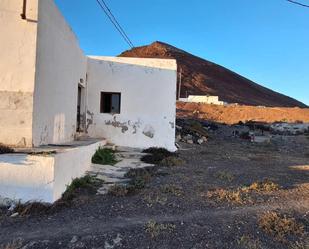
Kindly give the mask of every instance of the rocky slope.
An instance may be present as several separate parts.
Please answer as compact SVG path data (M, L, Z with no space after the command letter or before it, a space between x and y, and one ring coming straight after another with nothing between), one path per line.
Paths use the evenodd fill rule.
M178 70L182 69L182 78L181 97L185 97L187 95L203 95L207 94L220 96L220 100L230 103L237 103L245 105L280 107L306 107L306 105L292 98L276 92L257 84L252 81L221 66L193 55L170 45L160 42L155 42L147 46L137 47L131 50L123 52L120 56L123 57L160 58L172 58L177 60L178 66Z

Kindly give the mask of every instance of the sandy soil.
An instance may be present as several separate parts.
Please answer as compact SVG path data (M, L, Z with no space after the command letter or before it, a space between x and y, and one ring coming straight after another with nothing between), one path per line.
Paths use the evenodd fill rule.
M70 207L64 207L52 213L11 218L0 214L0 248L139 248L221 248L308 248L309 216L309 172L305 165L309 165L309 139L304 136L279 138L269 144L255 144L248 141L230 137L228 132L222 132L223 129L233 129L228 127L220 127L217 131L211 132L209 141L202 145L181 144L179 155L185 162L182 166L159 167L145 188L133 195L119 197L108 195L91 195L78 197ZM283 233L285 239L278 239L278 234L267 231L259 225L259 219L267 211L272 210L294 220L302 229L302 233L294 236L288 227ZM237 202L210 198L207 194L218 189L233 191L266 179L278 185L279 189L272 191L250 191L242 196L241 201Z
M177 102L177 117L192 117L209 120L216 122L230 124L235 124L240 121L244 122L249 121L257 121L269 123L280 122L288 122L292 123L300 121L307 123L309 123L309 109L307 108L303 109L299 108L283 108L277 107L271 108L239 105L239 106L232 105L226 106L212 105L196 103Z

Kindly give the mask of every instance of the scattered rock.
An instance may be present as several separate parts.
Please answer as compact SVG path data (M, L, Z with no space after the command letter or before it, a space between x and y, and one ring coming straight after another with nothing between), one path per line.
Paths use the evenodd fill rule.
M186 142L189 144L194 144L194 141L192 139L188 139Z
M19 214L20 213L16 212L14 213L9 217L12 217L13 218L18 216Z
M71 243L73 244L77 242L78 241L78 237L77 236L73 236L73 237L70 242Z
M177 120L176 131L176 143L181 142L187 143L190 144L201 144L207 142L207 136L208 132L213 130L215 127L210 123L204 121L196 120L185 120L179 119Z
M197 143L201 145L202 144L204 143L204 139L200 138L202 139L198 139L197 142Z

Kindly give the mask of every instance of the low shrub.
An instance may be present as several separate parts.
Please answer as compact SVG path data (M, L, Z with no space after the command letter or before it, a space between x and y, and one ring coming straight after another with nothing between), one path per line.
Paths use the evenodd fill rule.
M250 185L246 187L243 187L242 190L247 192L251 191L262 192L269 192L276 191L280 189L280 186L277 184L269 180L265 180L263 181L255 182Z
M239 137L242 139L247 140L251 140L251 137L249 132L244 132L240 133Z
M184 162L183 160L177 157L173 156L169 156L169 157L164 158L159 164L163 166L179 166L183 164Z
M234 176L229 172L225 171L220 171L216 173L215 176L216 177L221 180L223 181L227 181L230 182L234 180Z
M145 188L146 184L150 181L155 169L151 168L142 168L132 169L127 172L125 176L125 177L130 178L131 178L131 182L130 180L128 187L129 192L133 192L137 190L141 190L141 189Z
M279 190L280 189L279 185L268 180L267 180L259 182L255 182L249 185L250 186L240 187L236 189L217 189L210 191L207 192L206 197L210 199L212 199L217 202L227 202L237 204L244 204L248 202L251 202L252 200L249 194L253 192L260 194ZM205 193L201 195L205 196Z
M70 201L76 197L76 196L82 192L92 193L96 193L97 188L100 183L101 183L100 180L99 180L92 176L88 175L85 176L80 178L76 178L72 181L70 185L68 185L66 190L62 195L61 201Z
M118 162L116 158L115 153L112 149L100 147L100 149L99 147L93 156L92 159L92 163L104 165L114 165Z
M166 194L171 194L175 196L179 196L178 197L183 195L184 193L182 188L176 185L170 184L166 184L168 185L164 185L160 187L161 191L162 192Z
M123 197L127 195L129 192L129 190L127 186L123 185L116 185L118 184L114 185L110 188L108 193L111 195L119 197Z
M280 213L274 211L270 211L265 213L259 218L258 223L259 226L263 231L272 236L277 240L280 241L284 241L290 237L291 236L302 236L305 234L304 227L303 225L297 222L294 218L290 218L285 215L279 214Z
M13 211L13 213L17 213L21 216L35 215L39 215L40 214L45 213L50 210L51 206L52 205L44 203L36 202L29 202L24 204L18 203L16 206Z
M215 189L217 190L209 191L207 192L206 196L207 198L215 200L217 202L226 202L238 204L242 204L245 203L245 198L242 191L238 189L236 190L231 190L219 189Z
M249 235L242 235L238 241L237 240L238 246L239 244L242 248L251 249L263 249L262 244L260 240L254 238L253 236Z
M146 155L141 158L142 161L151 164L160 164L161 161L166 158L171 157L177 157L177 154L173 152L171 152L163 148L161 148L151 147L151 148L144 150L143 153L147 153L150 155Z
M13 149L5 145L0 143L0 154L2 154L13 153L15 151Z
M121 197L131 194L133 194L138 191L144 188L145 188L146 184L150 181L153 174L154 174L155 170L152 166L148 168L141 168L131 169L126 173L124 177L129 178L131 179L127 185L119 185L117 184L112 186L109 190L109 194L114 196Z
M145 229L145 230L149 235L150 233L151 238L153 238L157 237L162 233L168 233L173 232L176 228L177 227L173 224L168 223L166 224L162 224L155 222L157 221L151 220L146 224Z
M201 136L207 137L209 136L208 133L203 126L202 123L196 120L190 120L187 125L184 126L184 128L191 132L193 132L199 134Z

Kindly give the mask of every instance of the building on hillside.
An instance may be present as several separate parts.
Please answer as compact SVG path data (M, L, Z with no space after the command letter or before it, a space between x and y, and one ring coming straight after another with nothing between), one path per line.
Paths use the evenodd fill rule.
M0 143L30 151L38 151L49 146L76 146L73 161L71 151L60 158L45 159L31 158L25 153L19 158L13 158L18 155L0 155L0 195L7 194L22 199L41 198L46 201L55 201L72 178L82 175L90 164L90 158L97 147L108 142L121 146L144 148L153 146L165 148L172 151L176 151L175 142L176 95L177 66L175 60L86 56L79 46L76 37L52 0L0 0L0 29L1 33L0 44L0 113ZM83 149L80 149L76 140L80 140ZM27 189L27 194L21 194L23 188ZM61 175L60 179L56 179L56 175ZM26 167L29 162L32 166Z
M179 98L179 101L186 102L201 103L217 105L223 105L226 104L222 101L219 101L219 97L218 96L200 95L190 95L186 98Z

